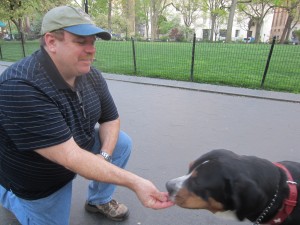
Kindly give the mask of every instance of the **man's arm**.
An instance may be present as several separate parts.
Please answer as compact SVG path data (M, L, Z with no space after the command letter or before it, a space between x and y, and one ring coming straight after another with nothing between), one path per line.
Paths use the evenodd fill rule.
M118 185L124 186L134 191L141 202L146 207L157 209L166 208L171 206L174 204L169 201L167 193L159 192L151 182L128 171L117 167L112 164L107 162L101 157L80 148L76 143L73 138L72 138L65 142L54 146L36 150L36 152L46 158L65 167L70 170L88 179L103 182L112 183Z
M103 123L100 126L99 133L101 144L101 149L110 155L112 155L114 149L117 142L120 130L120 120L118 117L118 119L111 121Z

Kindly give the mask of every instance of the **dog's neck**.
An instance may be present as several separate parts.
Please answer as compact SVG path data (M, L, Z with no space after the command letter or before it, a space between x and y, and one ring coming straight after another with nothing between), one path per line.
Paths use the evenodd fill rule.
M261 223L276 224L280 224L284 222L284 221L289 215L292 211L294 206L296 205L297 193L297 189L295 190L294 184L296 184L293 180L293 179L288 170L282 165L278 163L274 163L278 168L280 172L281 178L275 194L273 198L270 203L255 221L252 225L258 225ZM287 214L284 212L288 209L284 207L290 207L288 211L290 212ZM286 202L290 202L293 204L290 204L286 205ZM280 222L276 221L279 220Z
M236 215L239 220L247 219L252 222L255 222L259 218L261 223L267 222L273 218L276 214L278 210L281 207L283 200L288 196L283 194L289 191L285 189L285 180L286 180L284 172L277 168L274 164L270 162L267 168L267 172L264 170L264 173L262 177L266 177L266 174L272 174L272 179L266 181L260 181L264 183L257 184L258 188L257 193L254 191L248 194L252 194L253 201L249 198L242 202L242 208L231 208L231 210L236 210ZM258 175L257 173L251 173L251 180L255 181ZM273 203L271 208L268 208L272 202L277 191L278 187L278 193L276 199ZM268 209L268 213L261 217L262 213ZM260 204L256 204L258 200ZM266 168L257 168L260 169L264 169Z
M278 194L279 188L277 185L277 188L273 198L270 202L270 203L260 215L255 221L253 224L254 225L259 225L265 218L273 208L275 204L278 197Z

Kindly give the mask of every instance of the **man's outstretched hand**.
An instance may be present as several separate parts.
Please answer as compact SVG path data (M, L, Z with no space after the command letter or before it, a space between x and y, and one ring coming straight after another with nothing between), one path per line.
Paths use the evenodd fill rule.
M173 202L169 200L169 197L167 192L161 192L155 187L153 183L147 180L143 179L139 181L137 186L136 187L135 191L139 199L144 206L148 208L157 209L162 209L170 207L174 205L174 203Z
M169 200L169 197L167 192L157 192L155 195L149 196L149 200L147 205L144 206L154 209L162 209L170 207L174 205L174 203L173 202Z

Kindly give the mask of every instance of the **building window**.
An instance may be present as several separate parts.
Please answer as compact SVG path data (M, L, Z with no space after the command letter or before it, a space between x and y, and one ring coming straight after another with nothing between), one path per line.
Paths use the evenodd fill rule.
M227 30L224 29L220 29L219 32L220 37L226 37Z
M209 40L210 34L210 29L203 29L203 40Z

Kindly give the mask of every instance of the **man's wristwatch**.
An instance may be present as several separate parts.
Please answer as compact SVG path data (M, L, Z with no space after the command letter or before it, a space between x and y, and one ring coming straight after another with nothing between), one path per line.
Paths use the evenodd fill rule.
M112 161L112 157L107 153L101 150L100 149L100 154L106 161L111 163Z

